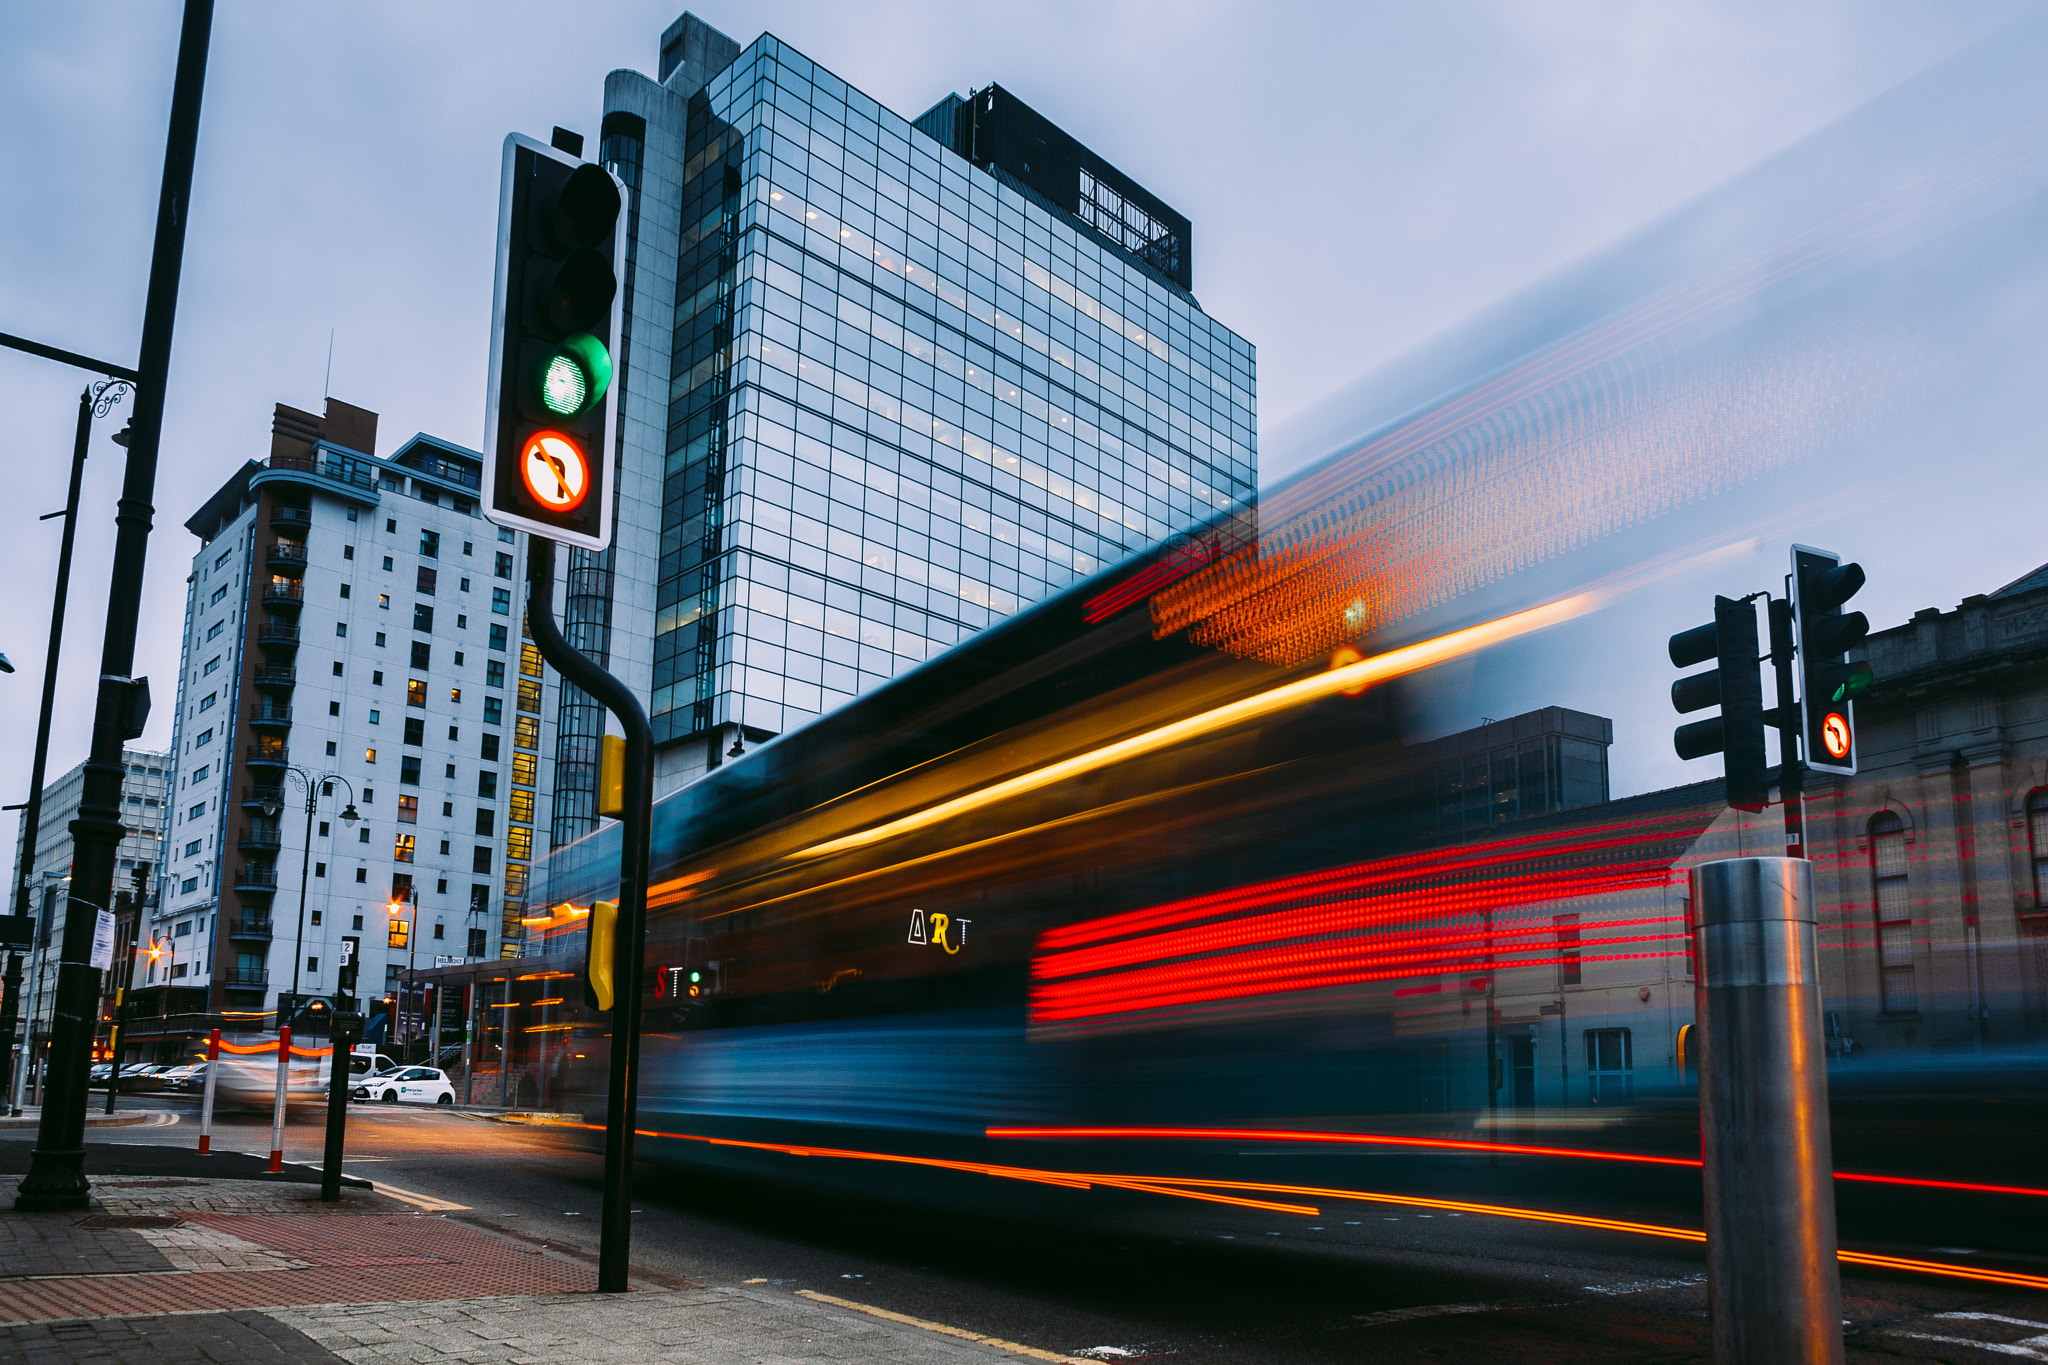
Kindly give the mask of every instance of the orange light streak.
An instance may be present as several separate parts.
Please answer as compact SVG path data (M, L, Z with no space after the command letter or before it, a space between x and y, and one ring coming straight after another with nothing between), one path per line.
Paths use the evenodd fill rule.
M1062 1172L878 1152L726 1139L703 1135L635 1129L637 1135L799 1156L871 1161L949 1170L1079 1189L1107 1187L1319 1217L1319 1207L1218 1195L1221 1190L1244 1196L1264 1194L1402 1206L1481 1215L1704 1244L1706 1236L1702 1230L1520 1207L1357 1190L1256 1182ZM2048 1291L2048 1277L1842 1250L1838 1255L1842 1263ZM602 1125L569 1122L560 1126L600 1132Z
M1402 676L1581 616L1599 604L1592 594L1579 594L1416 644L1398 648L1348 666L1320 672L990 784L929 807L835 839L824 841L788 855L791 859L814 858L871 846L1069 779L1325 697Z

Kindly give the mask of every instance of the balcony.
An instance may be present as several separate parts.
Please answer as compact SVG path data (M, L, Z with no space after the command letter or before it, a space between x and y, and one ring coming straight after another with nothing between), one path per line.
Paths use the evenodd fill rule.
M263 605L273 611L295 611L303 607L303 586L298 580L289 578L274 578L263 588L262 599Z
M307 550L304 544L288 540L277 540L266 549L266 562L272 573L295 578L303 576L307 562Z
M277 745L249 746L245 752L245 762L252 770L263 769L281 769L289 765L288 749L282 744Z
M252 681L257 687L272 688L292 688L295 684L295 669L289 666L267 665L256 670L252 676Z
M282 848L281 829L277 823L268 821L253 822L238 838L238 847L243 851L275 854Z
M253 992L262 993L268 990L268 973L266 968L241 968L237 967L220 978L223 989L231 993Z
M260 627L257 637L258 644L267 651L295 650L301 642L300 633L296 624L271 621Z
M272 508L271 525L273 529L282 533L295 533L302 537L311 531L311 508L279 505Z
M280 785L260 785L246 786L243 790L242 805L246 808L260 808L267 805L279 810L283 809L286 805L284 788Z
M228 922L228 935L230 939L239 942L270 942L273 936L273 920L270 915L245 914Z
M267 702L253 710L250 717L250 724L260 732L281 733L288 732L292 721L291 706Z
M232 885L237 892L252 894L274 894L277 889L277 871L273 864L238 868Z

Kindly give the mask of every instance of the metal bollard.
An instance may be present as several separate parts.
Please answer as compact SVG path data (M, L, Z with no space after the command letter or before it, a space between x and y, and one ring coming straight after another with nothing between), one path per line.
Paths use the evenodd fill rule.
M1737 858L1700 864L1691 871L1699 966L1697 1002L1711 1357L1719 1365L1783 1362L1837 1365L1843 1360L1841 1301L1811 864L1805 859Z
M204 1155L210 1153L210 1134L214 1110L215 1094L218 1075L221 1037L220 1030L216 1028L210 1031L207 1057L208 1061L206 1077L204 1082L198 1153Z
M270 1157L267 1171L271 1173L281 1172L283 1134L286 1115L291 1032L289 1026L280 1026L278 1041L278 1067L276 1084Z

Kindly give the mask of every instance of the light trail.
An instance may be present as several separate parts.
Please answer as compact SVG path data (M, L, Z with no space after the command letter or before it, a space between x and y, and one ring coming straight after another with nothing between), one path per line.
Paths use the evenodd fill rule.
M1598 604L1591 594L1578 594L1529 610L1312 675L1070 757L869 828L788 854L791 860L820 857L870 846L1076 777L1321 698L1368 687L1582 616Z
M1359 1190L1258 1182L1047 1171L1033 1168L837 1148L719 1138L707 1135L635 1129L636 1136L801 1156L877 1162L948 1170L1084 1190L1103 1187L1319 1217L1320 1207L1251 1197L1271 1195L1412 1207L1496 1217L1704 1244L1706 1236L1702 1230L1548 1210ZM1841 1250L1837 1257L1844 1264L1977 1281L2047 1291L2048 1277L1946 1263ZM601 1125L578 1122L555 1125L600 1132Z

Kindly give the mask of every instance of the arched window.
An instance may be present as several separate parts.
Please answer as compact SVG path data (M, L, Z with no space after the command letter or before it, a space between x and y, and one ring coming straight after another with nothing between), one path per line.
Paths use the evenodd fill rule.
M1913 926L1908 888L1906 843L1902 822L1896 814L1884 811L1872 819L1869 830L1881 988L1881 1008L1887 1013L1906 1013L1918 1010L1914 965Z
M2027 806L2036 910L2048 910L2048 789L2040 789L2030 795Z

